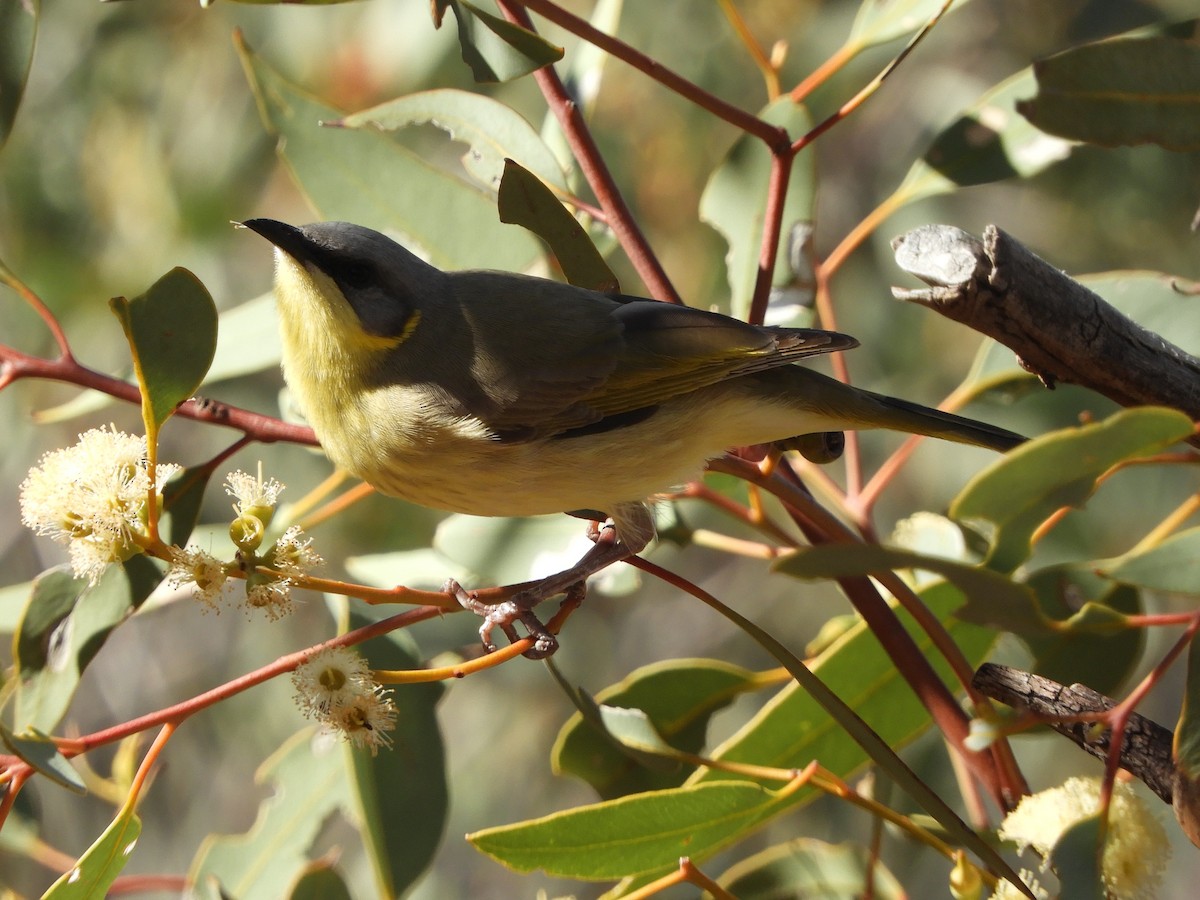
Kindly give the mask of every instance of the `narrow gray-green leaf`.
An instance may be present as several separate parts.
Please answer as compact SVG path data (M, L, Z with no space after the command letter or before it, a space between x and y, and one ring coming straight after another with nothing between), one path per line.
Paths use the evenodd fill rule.
M462 159L466 170L490 190L496 190L503 174L506 159L513 159L545 181L562 190L566 189L564 173L556 157L530 123L512 108L488 96L455 89L433 89L404 96L325 124L354 128L372 127L385 131L394 131L421 124L430 123L444 130L454 139L468 145L469 149Z
M0 148L4 145L11 131L24 91L33 56L36 39L40 0L0 0Z
M536 239L521 230L506 227L497 219L493 194L430 164L383 133L372 130L321 128L320 122L341 119L344 113L324 104L292 84L261 59L239 36L238 48L266 130L278 140L277 152L308 199L324 218L346 220L396 234L414 242L430 261L441 268L489 268L523 272L541 254Z
M1016 105L1018 110L1040 130L1066 138L1110 147L1154 143L1171 150L1188 151L1200 150L1200 48L1190 41L1156 36L1085 44L1036 63L1037 95Z

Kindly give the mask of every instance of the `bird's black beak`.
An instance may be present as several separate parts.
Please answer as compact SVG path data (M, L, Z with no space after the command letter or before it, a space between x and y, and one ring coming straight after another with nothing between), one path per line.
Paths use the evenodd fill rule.
M321 253L321 249L310 240L300 229L288 224L267 218L257 218L242 222L241 225L257 233L294 258L300 261L314 261Z

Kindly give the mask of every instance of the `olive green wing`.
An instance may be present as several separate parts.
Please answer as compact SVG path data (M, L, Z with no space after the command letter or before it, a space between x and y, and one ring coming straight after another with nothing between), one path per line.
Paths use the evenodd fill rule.
M457 273L459 296L474 298L464 305L472 338L470 388L455 392L459 398L475 398L465 406L502 439L515 441L609 427L649 414L659 403L729 378L791 363L806 357L856 347L855 339L835 332L754 326L716 313L646 299L608 296L545 280L485 273Z

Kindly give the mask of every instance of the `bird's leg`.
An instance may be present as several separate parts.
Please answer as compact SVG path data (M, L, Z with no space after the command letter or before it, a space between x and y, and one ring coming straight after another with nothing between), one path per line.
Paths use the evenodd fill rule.
M634 555L644 549L654 533L653 520L644 504L617 504L611 525L600 526L594 521L589 524L588 534L596 543L577 563L564 571L540 580L519 591L507 600L496 604L484 603L452 581L447 583L446 589L465 608L484 618L480 633L485 649L492 653L496 648L490 638L492 630L498 626L512 642L519 639L513 625L519 620L536 640L533 648L524 655L531 658L543 658L554 653L558 645L557 640L531 611L540 603L556 595L575 591L580 600L585 589L587 579L613 563Z

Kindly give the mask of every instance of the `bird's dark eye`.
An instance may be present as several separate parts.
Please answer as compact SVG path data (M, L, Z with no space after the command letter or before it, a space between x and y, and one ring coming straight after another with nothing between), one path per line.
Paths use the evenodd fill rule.
M334 278L341 286L354 290L362 290L370 286L374 281L374 268L369 263L358 261L349 261L339 266Z

